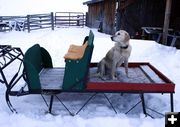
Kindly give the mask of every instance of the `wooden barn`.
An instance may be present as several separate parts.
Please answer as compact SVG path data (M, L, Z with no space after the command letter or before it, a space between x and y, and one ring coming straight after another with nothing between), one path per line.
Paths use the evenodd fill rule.
M131 37L136 37L137 33L141 33L142 31L142 27L157 27L164 28L162 33L167 33L167 30L169 27L179 31L180 29L180 0L92 0L90 1L84 2L83 4L88 6L87 21L86 23L88 27L93 28L98 28L98 30L104 33L111 34L115 32L120 29L124 29L130 33Z
M83 4L88 6L87 21L87 23L86 23L88 27L93 28L98 28L100 32L104 32L105 33L110 34L114 33L115 19L116 2L116 0L91 0L93 1L88 1L83 3Z

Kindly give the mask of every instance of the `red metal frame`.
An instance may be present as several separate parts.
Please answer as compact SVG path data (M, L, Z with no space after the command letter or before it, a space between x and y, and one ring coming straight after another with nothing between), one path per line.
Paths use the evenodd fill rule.
M150 67L164 82L165 83L137 83L119 82L103 82L105 81L99 82L93 82L91 81L87 83L87 85L86 90L99 91L107 91L105 92L111 91L116 92L114 91L120 92L137 93L170 93L174 93L175 88L175 84L164 75L162 73L149 63L145 62L138 62L134 63L129 63L129 68L136 67L140 67L142 65L146 65ZM97 67L97 63L91 63L90 67Z

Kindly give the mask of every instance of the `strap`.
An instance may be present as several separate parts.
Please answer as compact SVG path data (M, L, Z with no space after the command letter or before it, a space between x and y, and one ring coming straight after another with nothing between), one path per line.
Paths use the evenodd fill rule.
M126 46L119 46L123 49L126 49L130 46L128 45Z

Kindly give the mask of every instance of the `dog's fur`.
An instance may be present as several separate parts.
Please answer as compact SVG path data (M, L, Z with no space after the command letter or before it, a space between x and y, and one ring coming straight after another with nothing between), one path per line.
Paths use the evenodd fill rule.
M126 75L128 76L128 59L131 53L132 48L130 44L129 43L130 38L129 34L125 31L123 30L119 30L121 31L117 31L111 38L112 41L116 42L114 46L109 50L104 58L99 62L98 67L98 73L100 73L100 76L103 77L104 75L109 74L111 79L116 79L116 71L117 67L121 66L122 63L124 63Z

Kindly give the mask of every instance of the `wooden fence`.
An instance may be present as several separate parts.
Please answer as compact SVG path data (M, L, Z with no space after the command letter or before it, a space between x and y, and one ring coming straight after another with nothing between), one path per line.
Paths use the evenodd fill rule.
M4 23L6 23L8 28L8 30L12 30L23 31L27 30L29 32L33 30L43 29L48 28L52 28L50 29L54 30L54 27L67 26L74 26L83 27L85 24L85 16L83 13L79 12L57 12L56 11L55 16L53 12L46 14L36 14L24 16L0 16L0 21L2 25L0 26L4 27Z
M16 30L20 31L24 30L24 23L27 19L26 16L0 16L0 23L3 24L2 27L4 26L5 27L1 29L2 31L3 32L12 30Z
M55 15L55 25L56 27L65 26L79 26L84 27L85 23L85 17L84 13L78 12L56 12Z
M27 15L27 28L29 33L32 29L33 30L48 28L52 28L50 29L54 30L54 19L53 12L49 13L51 14L41 14Z

